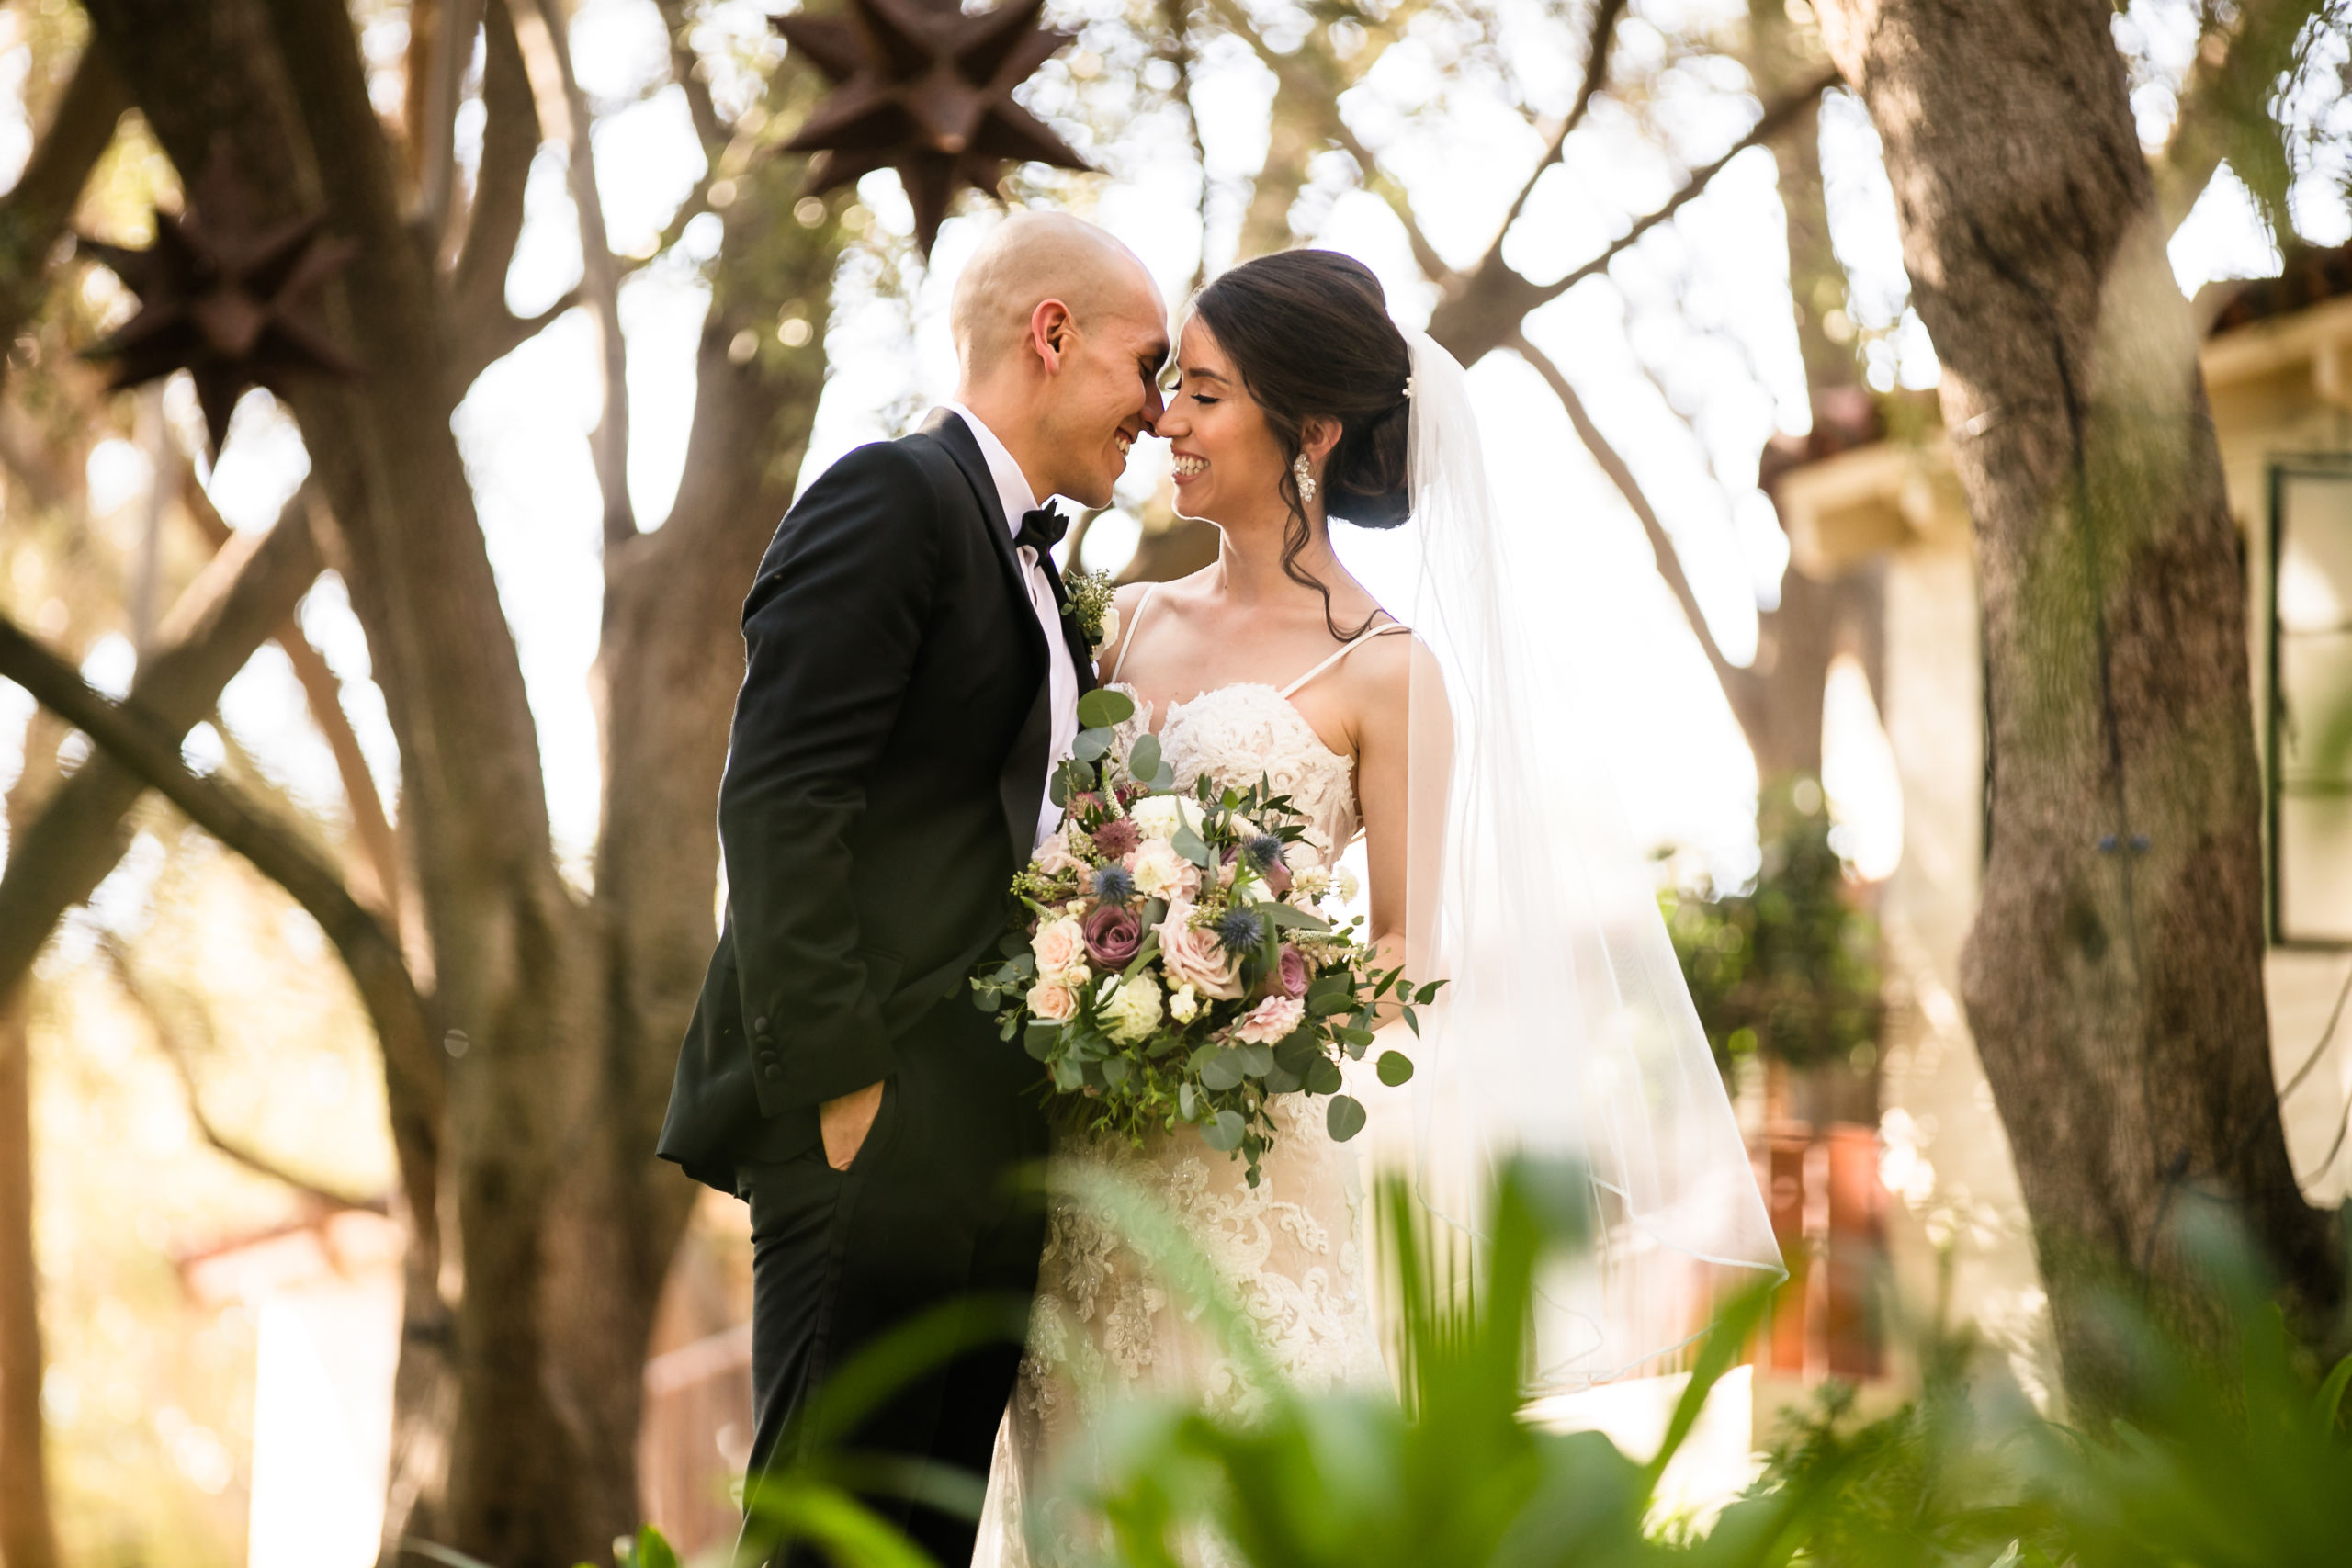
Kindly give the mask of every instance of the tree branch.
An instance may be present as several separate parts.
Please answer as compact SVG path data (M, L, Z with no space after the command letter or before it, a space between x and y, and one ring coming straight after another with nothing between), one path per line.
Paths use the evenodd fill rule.
M1489 252L1498 251L1503 240L1517 220L1544 175L1562 159L1566 140L1582 123L1607 76L1616 27L1626 8L1628 0L1596 0L1589 28L1585 73L1567 116L1550 140L1546 151L1518 192L1498 228Z
M1367 188L1381 196L1397 217L1419 265L1430 280L1442 282L1453 276L1453 271L1421 229L1402 189L1386 178L1376 157L1345 121L1337 106L1339 92L1331 83L1317 82L1306 73L1299 53L1285 55L1272 50L1234 0L1211 0L1211 6L1230 30L1248 41L1260 59L1276 77L1284 96L1296 103L1319 107L1326 134L1358 164Z
M475 36L483 22L484 0L442 0L436 21L437 33L433 41L432 73L425 96L423 125L416 129L420 178L417 204L413 221L428 258L438 258L452 207L456 180L455 126L466 71L471 58Z
M463 244L449 282L460 341L513 319L504 303L506 277L523 225L528 174L542 139L542 127L507 0L490 0L484 12L483 142Z
M690 36L692 22L684 0L656 0L668 39L673 76L685 96L691 121L714 168L729 139L729 130L718 115L707 84L701 73L701 62L693 48Z
M2329 0L2245 0L2233 12L2230 26L2206 35L2182 88L2173 132L2164 150L2152 162L2163 219L2168 234L2185 220L2225 159L2232 162L2275 225L2283 216L2287 170L2268 101L2280 76L2295 64L2298 44L2311 21L2328 8Z
M583 264L582 295L598 329L603 385L599 420L590 437L592 459L604 501L603 536L607 549L636 536L638 528L628 488L628 419L626 343L618 315L619 264L612 253L596 179L590 105L574 72L560 0L519 0L513 16L542 123L555 129L568 151L568 178L577 218Z
M159 633L157 650L140 664L130 698L176 737L213 709L224 686L276 627L281 626L323 565L308 524L296 514L263 534L237 535L183 594ZM14 842L0 878L0 996L22 980L59 918L88 897L121 856L123 819L144 788L136 773L105 754L94 755L54 791L29 829Z
M4 348L37 306L43 289L50 259L65 231L94 166L111 142L122 112L130 106L128 92L96 40L86 47L50 122L15 186L0 200L0 350Z
M342 702L342 682L291 615L273 634L273 639L286 654L304 692L309 711L334 759L363 858L362 864L374 886L356 889L363 901L377 908L395 931L401 930L402 874L398 841L375 780ZM192 470L184 470L181 499L191 518L216 551L226 547L233 536ZM290 501L288 510L318 535L320 499L307 485Z
M222 1133L206 1111L187 1046L168 1021L156 998L137 972L128 946L111 931L101 931L98 941L124 993L146 1018L155 1042L179 1080L189 1117L201 1137L211 1148L256 1174L288 1186L326 1208L389 1213L389 1202L382 1197L357 1197L334 1190L295 1173L274 1158Z
M1635 515L1653 547L1659 574L1671 592L1733 708L1746 728L1754 699L1746 690L1752 672L1728 660L1714 638L1670 536L1630 467L1597 426L1579 396L1558 366L1522 335L1515 333L1507 344L1540 374L1560 401L1580 440Z
M1532 285L1503 261L1499 239L1473 271L1457 278L1431 316L1429 333L1466 366L1513 341L1525 316L1604 270L1620 255L1702 193L1716 175L1746 152L1769 141L1841 78L1830 69L1768 108L1749 131L1714 161L1695 171L1666 203L1642 217L1595 256L1550 284Z
M189 818L286 890L319 925L337 949L378 1033L385 1059L403 1167L408 1167L418 1128L401 1126L400 1106L438 1105L437 1051L428 1026L426 1011L390 931L351 897L337 874L300 835L253 807L237 790L187 771L171 729L138 705L110 702L9 619L0 615L0 675L14 681L77 728L143 784L164 795ZM403 1188L416 1193L418 1173L403 1168ZM436 1075L430 1086L408 1081L423 1068ZM428 1168L421 1191L430 1195L433 1177ZM436 1129L426 1126L427 1152Z

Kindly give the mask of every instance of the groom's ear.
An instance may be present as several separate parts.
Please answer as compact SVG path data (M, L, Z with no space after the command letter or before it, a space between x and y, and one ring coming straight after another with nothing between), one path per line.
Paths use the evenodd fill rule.
M1029 323L1029 347L1037 356L1047 375L1059 374L1075 342L1076 331L1074 320L1067 305L1057 299L1047 299L1035 307Z

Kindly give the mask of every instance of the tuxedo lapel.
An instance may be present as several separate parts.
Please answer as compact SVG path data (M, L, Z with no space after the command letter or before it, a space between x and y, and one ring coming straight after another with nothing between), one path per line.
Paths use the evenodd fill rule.
M1005 517L995 482L978 442L961 417L949 410L936 409L922 429L940 443L967 481L978 502L990 547L999 562L1007 589L1023 610L1023 621L1038 634L1033 643L1040 656L1046 652L1042 630L1036 627L1025 574L1013 544L1012 521Z
M944 409L935 411L922 429L946 452L973 491L980 521L1015 606L1013 619L1038 671L1035 698L999 777L1000 795L1017 866L1028 863L1049 774L1052 728L1047 666L1050 652L1029 595L1028 582L1012 541L1012 533L981 449L961 417Z

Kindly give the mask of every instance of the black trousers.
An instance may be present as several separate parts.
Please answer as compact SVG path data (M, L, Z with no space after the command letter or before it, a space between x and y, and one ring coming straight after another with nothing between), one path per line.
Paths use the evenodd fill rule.
M988 1295L1026 1305L1035 1287L1045 1229L1044 1206L1031 1178L1046 1151L1046 1120L1034 1091L1038 1070L1017 1043L1000 1041L989 1018L951 998L895 1043L900 1070L886 1082L881 1111L849 1170L833 1170L820 1148L789 1161L740 1167L738 1190L752 1210L754 1282L752 1372L756 1423L750 1475L794 1461L778 1444L788 1424L829 1377L878 1335L944 1303ZM840 1445L850 1452L923 1458L985 1476L1023 1348L1016 1338L969 1348L905 1386ZM866 1499L947 1568L965 1568L974 1551L975 1524L885 1494ZM793 1568L827 1561L805 1548L781 1559Z

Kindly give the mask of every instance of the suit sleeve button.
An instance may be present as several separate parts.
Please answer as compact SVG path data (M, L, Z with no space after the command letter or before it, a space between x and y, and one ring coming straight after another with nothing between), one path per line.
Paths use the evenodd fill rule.
M753 1027L755 1032L764 1035L770 1031L770 1020L764 1016L761 1016L754 1019Z
M771 1080L780 1079L783 1076L781 1066L772 1062L761 1067L762 1077Z

